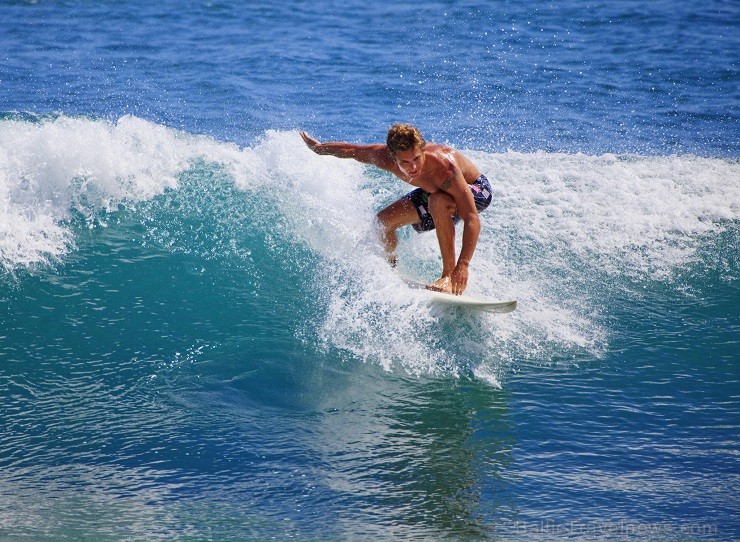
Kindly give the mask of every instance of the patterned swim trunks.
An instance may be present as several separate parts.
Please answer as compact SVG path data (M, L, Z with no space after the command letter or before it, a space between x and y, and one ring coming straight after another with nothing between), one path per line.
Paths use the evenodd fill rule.
M414 204L420 219L420 222L411 226L419 233L432 230L435 228L433 220L428 208L429 193L420 188L418 188L403 196ZM469 185L472 192L476 208L479 212L485 209L490 205L492 198L492 193L490 185L485 175L481 175L475 182ZM456 215L452 217L455 224L460 220L460 216Z

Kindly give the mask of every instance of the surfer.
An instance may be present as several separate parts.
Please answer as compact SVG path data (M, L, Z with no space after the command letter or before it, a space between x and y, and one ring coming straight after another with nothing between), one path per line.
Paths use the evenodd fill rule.
M318 154L352 159L387 170L416 188L376 214L381 227L381 234L389 262L395 266L396 262L395 250L398 243L396 229L410 224L418 233L435 229L442 258L442 273L440 278L426 286L428 289L461 295L468 283L468 268L477 244L480 228L478 212L488 207L493 196L488 180L466 156L449 146L426 142L418 128L408 124L395 124L388 130L386 144L361 145L344 142L322 143L304 132L299 133L309 148ZM464 222L462 245L459 257L455 258L455 225L460 219Z

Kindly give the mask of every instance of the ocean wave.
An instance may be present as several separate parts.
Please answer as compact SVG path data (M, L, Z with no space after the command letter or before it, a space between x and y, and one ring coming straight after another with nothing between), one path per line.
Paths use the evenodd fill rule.
M96 230L124 211L142 224L131 243L157 243L162 250L206 258L233 257L254 264L267 250L276 269L266 267L257 273L267 277L284 269L301 269L302 282L273 295L285 297L278 302L311 304L313 317L295 332L318 348L415 374L473 374L495 384L501 363L511 359L568 357L583 352L598 356L609 339L607 307L625 281L663 281L707 252L700 249L738 219L740 165L734 160L678 156L634 156L466 151L493 183L494 203L482 216L483 230L472 266L469 294L520 300L518 310L508 316L474 315L435 310L409 291L385 262L374 222L374 212L408 190L393 176L351 161L315 155L307 149L296 132L267 131L253 146L243 148L205 136L190 134L129 115L114 121L86 117L7 115L0 122L0 261L8 274L61 261L74 249L82 228ZM435 235L400 234L400 268L405 272L432 281L440 267Z

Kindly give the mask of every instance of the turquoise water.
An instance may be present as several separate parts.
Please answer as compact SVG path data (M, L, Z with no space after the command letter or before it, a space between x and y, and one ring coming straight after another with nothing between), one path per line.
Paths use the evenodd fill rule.
M157 3L13 2L0 8L0 540L731 540L740 538L738 280L740 181L738 134L740 11L733 2L508 3L478 1L401 6L348 2L265 4L190 1ZM519 300L517 311L504 316L430 308L387 267L373 227L373 214L406 190L403 183L378 170L308 152L297 133L303 128L322 140L379 141L395 121L415 122L429 138L461 147L492 182L495 200L482 216L482 236L471 267L471 293ZM401 270L431 279L439 266L435 236L401 232Z

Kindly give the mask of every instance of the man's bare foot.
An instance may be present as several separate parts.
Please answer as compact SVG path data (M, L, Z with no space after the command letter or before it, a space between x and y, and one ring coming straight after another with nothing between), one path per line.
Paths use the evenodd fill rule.
M426 289L439 292L452 293L452 287L450 277L441 277L441 278L432 283L426 285Z

